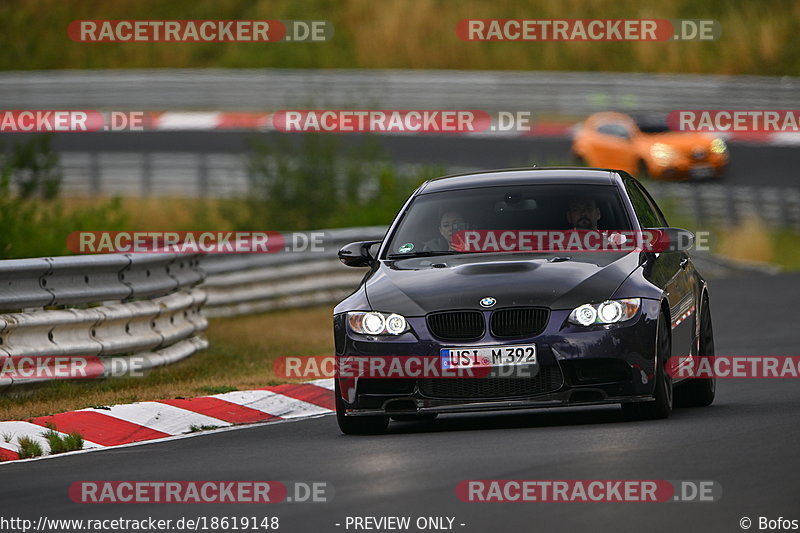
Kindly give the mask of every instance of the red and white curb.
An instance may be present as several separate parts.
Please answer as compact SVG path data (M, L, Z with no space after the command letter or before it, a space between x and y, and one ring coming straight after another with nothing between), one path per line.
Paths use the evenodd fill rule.
M272 113L262 112L176 112L163 112L145 113L150 119L147 129L155 131L195 131L242 130L277 131L272 120ZM572 122L539 121L533 120L533 125L530 131L505 131L500 128L462 134L469 136L524 137L530 136L551 137L571 137L576 125ZM717 135L729 141L777 145L800 145L800 133L790 132L769 133L765 132L737 132L735 133L721 133ZM375 132L384 135L432 135L428 133L408 132L404 133L390 132L385 133Z
M333 379L322 379L298 384L287 384L246 391L237 391L196 398L154 401L90 408L30 419L26 421L0 421L0 462L19 460L19 437L28 437L41 445L46 457L50 450L44 434L52 426L61 435L78 431L84 439L84 449L88 450L187 435L193 433L193 428L223 428L237 425L281 421L329 414L334 411Z

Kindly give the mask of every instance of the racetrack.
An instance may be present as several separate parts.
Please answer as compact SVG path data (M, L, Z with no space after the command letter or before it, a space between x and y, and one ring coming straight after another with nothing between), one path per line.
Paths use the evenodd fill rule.
M626 422L617 407L450 416L430 424L393 423L387 436L349 437L341 435L332 416L202 435L189 439L107 450L33 462L21 462L0 466L2 485L0 515L59 518L123 518L198 516L280 516L282 531L344 531L345 516L454 515L456 531L740 531L739 519L748 515L757 527L759 517L800 519L797 473L800 467L796 444L800 439L800 383L796 380L752 380L721 380L713 407L678 411L665 421ZM800 339L793 313L800 274L765 276L750 274L710 281L717 355L795 355ZM68 485L79 480L134 480L235 480L326 481L336 489L330 503L283 503L270 506L240 505L78 505L67 497ZM627 479L716 480L722 485L722 498L716 503L517 503L464 503L455 498L455 485L463 479Z
M399 162L412 163L423 163L448 167L488 168L507 168L516 166L565 164L572 161L569 139L556 137L471 137L467 136L385 135L327 134L339 137L343 150L368 138L376 140L388 157ZM189 153L224 154L248 152L248 140L257 135L269 141L287 134L234 131L159 131L130 133L69 133L53 134L53 148L60 152L115 152ZM722 183L729 185L800 187L796 169L800 145L768 145L755 143L733 142L730 146L730 162L727 174ZM8 147L29 135L16 133L0 134L0 147ZM292 139L299 140L303 134L288 134Z

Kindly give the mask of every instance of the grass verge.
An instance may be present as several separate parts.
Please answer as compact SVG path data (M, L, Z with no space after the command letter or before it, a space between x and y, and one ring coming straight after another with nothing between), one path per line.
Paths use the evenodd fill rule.
M0 397L0 420L20 420L83 408L182 397L186 398L239 390L246 390L284 383L272 372L272 363L278 356L333 354L333 347L331 307L319 307L242 317L213 319L206 334L210 342L210 348L174 365L155 369L141 378L123 378L82 382L67 380L11 389Z
M638 0L539 0L535 2L462 0L342 0L338 2L319 0L272 0L263 3L244 0L189 1L119 0L112 2L66 2L62 0L7 0L0 4L0 21L6 53L0 55L0 69L217 68L365 68L567 70L784 75L796 75L800 66L800 48L794 44L800 3L789 0L752 1L710 0L661 0L657 3ZM66 37L66 26L73 20L124 19L162 20L190 18L196 19L249 20L278 19L304 19L329 20L335 31L330 42L254 43L219 42L199 43L73 42ZM639 18L714 19L720 23L723 32L717 41L470 42L459 39L455 25L464 18L543 19L635 19Z

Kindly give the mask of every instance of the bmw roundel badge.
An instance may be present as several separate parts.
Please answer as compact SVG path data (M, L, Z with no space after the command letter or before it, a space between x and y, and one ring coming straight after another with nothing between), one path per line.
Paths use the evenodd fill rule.
M494 306L496 303L496 299L492 297L486 297L480 300L480 305L483 307L488 308Z

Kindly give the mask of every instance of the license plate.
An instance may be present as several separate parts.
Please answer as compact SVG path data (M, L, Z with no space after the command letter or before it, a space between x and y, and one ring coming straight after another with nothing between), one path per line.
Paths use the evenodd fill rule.
M690 170L690 176L698 178L703 178L712 177L714 174L714 167L710 165L697 165Z
M473 368L483 368L504 366L533 365L537 363L536 345L487 346L440 349L442 369Z

